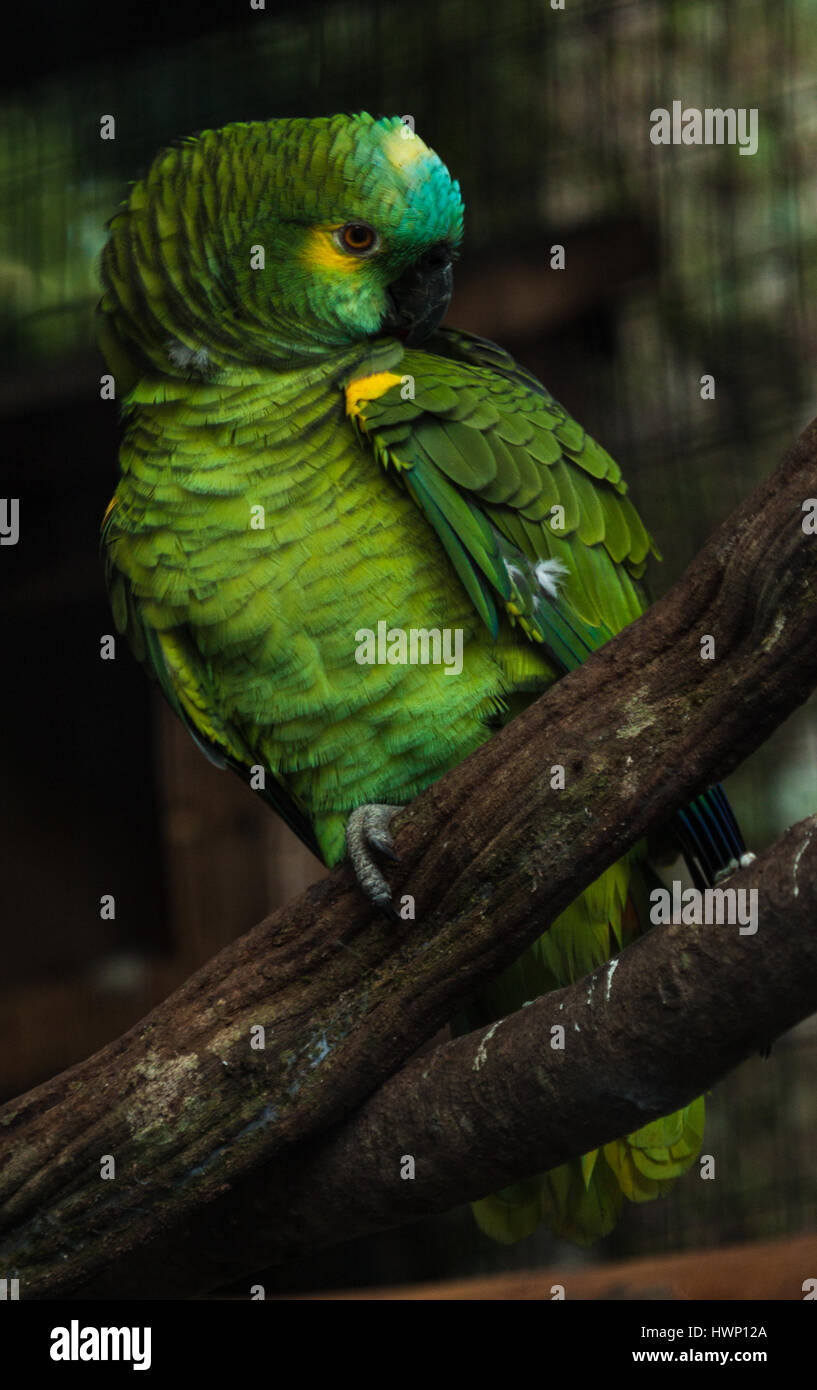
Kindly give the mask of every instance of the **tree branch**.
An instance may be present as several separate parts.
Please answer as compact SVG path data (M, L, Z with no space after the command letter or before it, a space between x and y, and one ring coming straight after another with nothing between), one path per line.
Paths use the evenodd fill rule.
M799 889L817 883L817 815L795 826L750 868L729 878L726 889L758 891L759 917L757 935L740 936L738 926L675 925L649 932L609 963L570 987L544 996L503 1020L415 1058L379 1089L348 1121L310 1152L302 1152L243 1185L236 1202L217 1202L210 1237L226 1214L252 1235L230 1277L343 1240L433 1214L496 1190L521 1177L546 1170L669 1113L706 1091L741 1061L817 1010L817 933L814 929L814 892ZM401 1179L401 1156L415 1156L416 1178ZM552 1047L558 1027L565 1028L564 1048Z
M583 888L639 838L756 748L817 684L817 540L802 530L802 503L817 494L817 427L812 423L778 469L716 533L676 586L642 618L414 802L400 818L394 886L415 896L418 918L395 928L365 908L345 866L230 946L127 1034L90 1059L1 1109L0 1269L20 1276L22 1297L88 1292L103 1275L109 1291L126 1290L138 1248L175 1226L182 1295L195 1287L183 1250L212 1225L215 1199L228 1196L256 1169L274 1181L275 1163L305 1163L310 1143L361 1105L481 985L512 961ZM475 1194L469 1159L446 1192L445 1205ZM514 1165L519 1173L549 1164L548 1149L533 1159L519 1133ZM251 1236L235 1226L211 1263L217 1265ZM744 999L743 971L722 979L723 999ZM105 1153L116 1157L116 1181L100 1181L98 1164ZM552 791L550 767L558 762L567 770L565 790ZM499 1028L497 1038L527 1026L528 1009ZM266 1050L250 1049L250 1028L266 1027ZM714 636L716 660L702 660L700 638ZM469 1120L480 1127L485 1119L480 1087ZM668 1018L661 1007L653 1025L660 1036ZM814 863L804 849L798 879ZM409 1196L394 1200L398 1221ZM480 1168L486 1191L496 1181ZM661 1100L673 1090L670 1070Z
M759 920L756 935L740 935L738 926L673 925L640 938L616 959L571 987L545 996L505 1019L413 1059L331 1134L249 1177L208 1209L207 1232L189 1232L179 1251L171 1240L143 1251L127 1273L127 1290L169 1295L180 1285L201 1294L288 1258L436 1213L557 1165L675 1110L711 1087L741 1061L817 1010L817 932L813 931L814 894L800 887L817 883L817 815L793 828L752 866L722 885L730 890L758 890ZM400 1161L408 1154L416 1160L415 1178L403 1180ZM564 1046L553 1048L554 1027L565 1029Z

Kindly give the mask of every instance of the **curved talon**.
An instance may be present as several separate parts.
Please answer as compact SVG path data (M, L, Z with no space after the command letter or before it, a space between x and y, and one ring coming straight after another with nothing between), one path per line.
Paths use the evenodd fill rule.
M392 862L397 862L399 857L394 850L388 826L393 816L401 807L379 803L370 803L356 808L349 816L346 828L346 844L359 886L372 903L393 920L401 920L392 903L390 886L373 858L371 851L375 851Z

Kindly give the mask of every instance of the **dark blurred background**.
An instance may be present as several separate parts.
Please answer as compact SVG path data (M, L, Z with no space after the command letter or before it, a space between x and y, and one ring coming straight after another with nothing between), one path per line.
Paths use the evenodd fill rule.
M238 782L210 767L171 717L123 646L112 661L100 660L100 638L112 629L97 552L98 523L116 483L117 404L101 401L92 320L104 223L160 146L177 136L233 120L357 110L414 116L417 129L460 179L466 203L466 239L449 322L500 340L616 455L666 560L650 574L656 595L674 581L711 531L770 469L814 411L817 398L817 12L812 0L601 0L553 10L547 0L426 0L311 4L117 4L114 14L78 0L67 9L7 15L0 110L0 295L2 496L20 498L20 542L0 549L3 678L0 684L3 966L0 982L0 1100L19 1092L87 1055L129 1026L203 961L322 871L310 856ZM391 1284L550 1263L572 1264L793 1234L814 1228L817 1211L817 1033L808 1023L722 1083L711 1098L705 1151L716 1156L716 1181L687 1177L670 1200L627 1210L615 1234L587 1255L540 1235L508 1252L478 1234L467 1211L335 1251L267 1278L268 1291ZM761 849L791 822L817 810L817 735L812 701L729 782L750 845ZM679 98L685 106L758 108L759 150L750 158L733 147L652 146L649 113ZM99 139L101 116L115 116L116 140ZM565 246L566 270L550 269L550 246ZM101 895L115 895L115 920L100 919ZM715 376L715 399L700 398L702 375Z

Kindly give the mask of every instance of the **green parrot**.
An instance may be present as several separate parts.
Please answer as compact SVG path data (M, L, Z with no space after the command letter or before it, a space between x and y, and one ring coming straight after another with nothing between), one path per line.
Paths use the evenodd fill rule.
M245 777L329 867L349 852L362 889L386 911L392 903L380 860L392 854L388 825L391 814L487 740L497 727L641 613L646 601L639 582L653 544L629 498L618 467L533 377L490 341L440 327L451 295L452 261L464 230L461 191L443 163L403 119L360 115L233 124L186 139L161 152L111 222L101 268L100 338L122 403L121 477L103 522L102 541L113 617L205 754ZM696 1158L702 1137L703 1101L571 1162L474 1204L482 1229L500 1240L518 1240L544 1221L559 1235L585 1242L611 1230L625 1197L640 1202L666 1191ZM642 864L636 851L604 872L456 1023L462 1029L503 1015L537 994L577 980L614 954L645 926ZM741 853L742 844L720 789L713 789L678 822L682 841L703 878ZM439 657L440 634L460 634L462 669Z

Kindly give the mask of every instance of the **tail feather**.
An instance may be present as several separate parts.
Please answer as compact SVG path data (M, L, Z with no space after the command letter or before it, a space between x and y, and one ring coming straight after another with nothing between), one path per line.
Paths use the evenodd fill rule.
M537 1177L524 1180L471 1205L478 1224L485 1234L505 1244L511 1244L531 1234L543 1223L558 1237L580 1245L589 1245L599 1237L608 1234L616 1225L624 1200L623 1192L614 1173L602 1154L598 1154L590 1180L585 1182L582 1160L573 1160Z
M738 864L746 852L746 846L729 802L722 787L718 784L708 789L677 814L673 824L697 888L711 886L722 871Z
M686 1107L545 1173L522 1180L473 1204L477 1224L487 1235L504 1243L514 1243L532 1233L543 1222L555 1235L585 1246L613 1230L625 1199L640 1203L669 1192L678 1178L695 1162L703 1138L704 1102L701 1097ZM630 942L643 929L632 900L640 894L638 857L644 852L640 850L610 867L571 904L533 946L481 996L455 1024L455 1031L466 1031L517 1008L527 999L579 980Z

